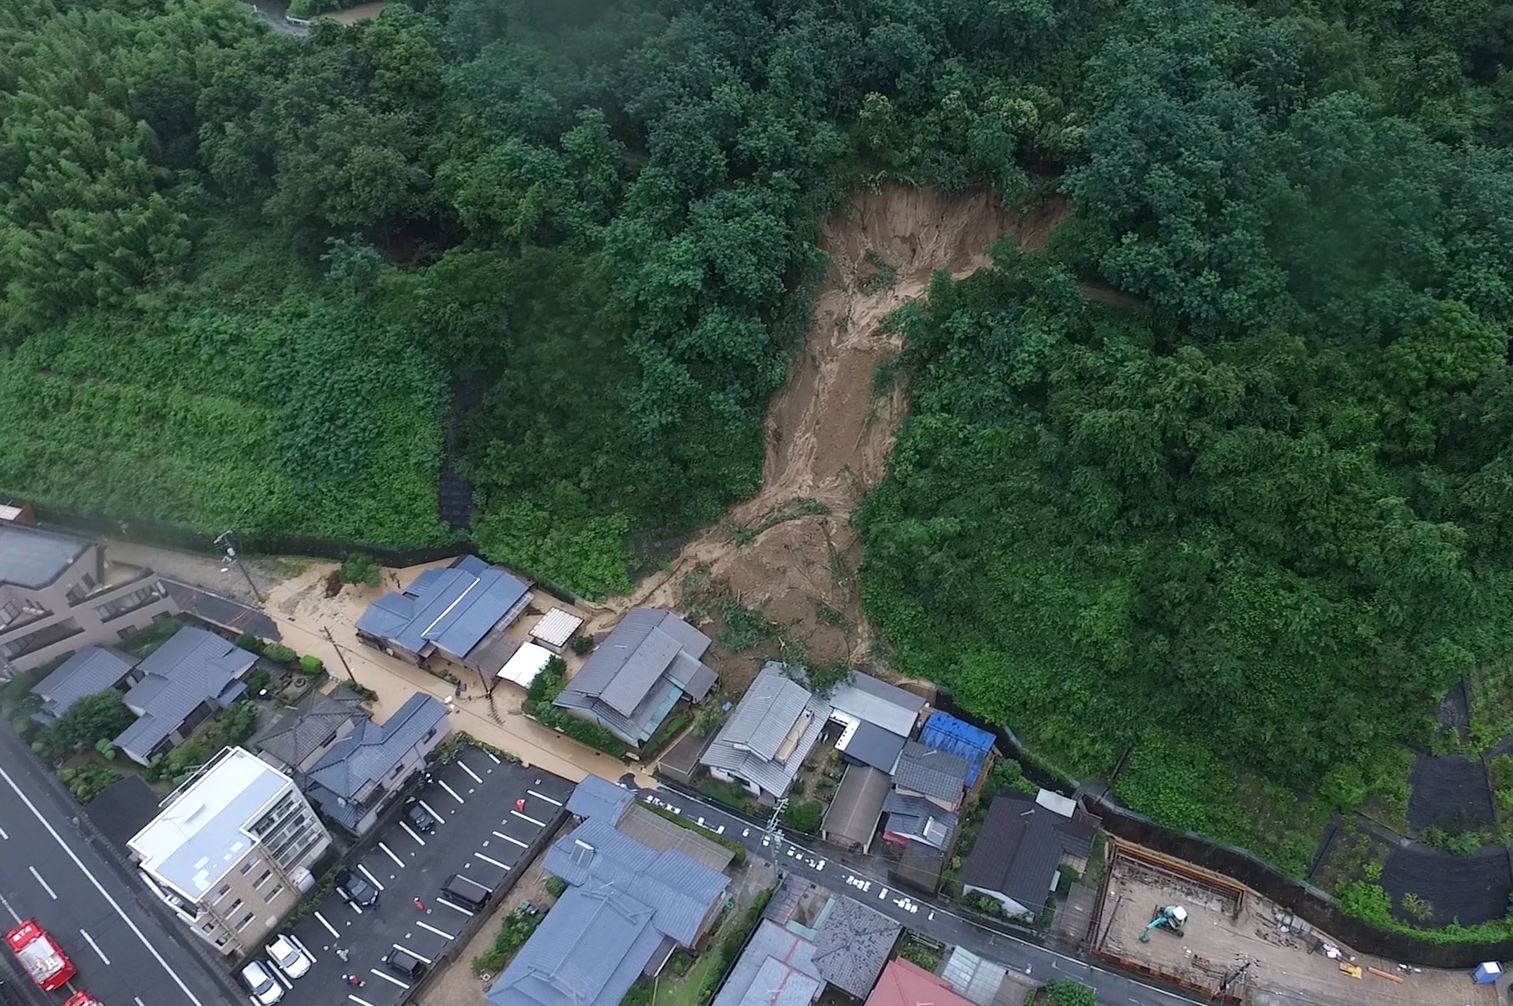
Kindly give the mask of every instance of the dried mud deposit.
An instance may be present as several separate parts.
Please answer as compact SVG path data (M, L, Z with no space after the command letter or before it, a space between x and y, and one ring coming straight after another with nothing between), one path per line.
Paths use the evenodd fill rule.
M765 425L763 485L756 497L732 507L726 520L690 540L665 570L648 577L628 596L611 599L593 622L604 629L633 604L687 608L683 593L691 573L710 594L732 596L803 645L810 662L846 661L867 665L873 636L862 615L855 580L862 545L848 518L869 488L883 477L894 437L906 414L907 393L897 385L874 392L877 368L902 348L900 336L881 330L891 312L922 295L936 269L964 277L988 262L986 248L1002 234L1015 233L1021 248L1039 248L1064 211L1062 203L1040 203L1032 213L1007 210L987 191L947 199L927 190L891 186L856 199L847 215L829 218L823 226L822 247L832 261L815 299L813 323L784 388L772 402ZM731 655L720 664L727 688L738 689L759 663L758 656ZM720 618L703 629L718 636Z

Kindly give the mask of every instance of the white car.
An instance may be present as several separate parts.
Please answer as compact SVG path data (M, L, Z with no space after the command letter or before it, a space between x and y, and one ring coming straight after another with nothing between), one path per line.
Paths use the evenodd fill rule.
M245 965L241 972L242 979L251 992L253 1001L261 1006L272 1006L281 1000L285 990L283 985L278 982L260 962L255 960Z
M298 979L309 971L313 963L312 957L298 938L290 934L281 934L268 944L266 951L273 963L287 976L292 979Z

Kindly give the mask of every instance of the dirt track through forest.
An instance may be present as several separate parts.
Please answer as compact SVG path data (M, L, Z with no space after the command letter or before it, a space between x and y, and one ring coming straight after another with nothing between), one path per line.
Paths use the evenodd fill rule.
M679 608L686 577L707 568L709 589L737 600L803 643L811 662L842 660L867 666L873 637L861 613L855 577L862 546L849 518L868 490L884 475L890 449L907 410L907 391L894 381L874 390L878 368L902 349L901 336L883 330L883 322L898 308L924 294L936 269L962 278L988 262L987 247L1002 234L1015 233L1022 249L1041 248L1066 209L1060 200L1041 201L1025 211L1007 210L987 191L947 199L927 190L889 186L855 198L849 214L825 220L821 245L832 261L815 298L813 320L804 346L766 417L763 485L756 496L731 508L724 522L706 529L683 547L667 568L644 579L629 595L610 599L594 617L593 629L604 630L635 604Z

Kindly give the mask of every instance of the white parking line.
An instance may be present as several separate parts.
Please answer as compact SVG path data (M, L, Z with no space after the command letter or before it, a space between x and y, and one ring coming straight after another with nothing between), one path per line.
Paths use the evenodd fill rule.
M440 904L444 905L469 917L473 916L474 912L453 903L442 898L438 897L437 900Z
M395 949L407 954L429 965L434 963L432 959L423 956L408 948L395 943L390 945Z
M438 784L460 804L464 804L465 800L443 780L437 779Z
M410 986L399 980L381 972L376 969L370 969L370 973L405 990L409 990Z
M362 908L352 901L347 901L346 903L355 913L359 915L363 914Z
M475 782L480 784L484 781L460 759L458 759L457 764L471 777L475 780Z
M500 759L491 753L485 750L484 752L489 759L495 764L500 764Z
M514 816L518 817L538 826L539 827L545 827L545 822L536 819L517 811L512 810L510 813Z
M340 938L340 934L326 919L319 911L314 911L314 916L327 930L331 934L333 938Z
M402 859L395 854L384 842L380 841L377 846L398 866L402 868L405 865Z
M173 980L175 984L194 1006L204 1006L175 971L171 969L159 951L146 938L141 930L84 864L71 847L67 845L54 827L41 813L34 803L16 784L9 774L0 768L0 776L22 801L81 872L87 877L98 892L122 920L158 964Z
M441 936L448 940L456 939L453 935L430 925L422 921L417 921L417 926L433 933Z
M420 806L426 810L436 821L438 825L445 822L441 815L433 808L422 799L418 801Z
M46 892L53 900L57 900L57 895L33 866L28 866L29 871Z
M557 800L547 796L534 790L528 790L528 794L548 802L559 807L563 805L562 801Z
M474 852L474 857L508 871L512 870L512 867L488 856L480 852Z
M273 964L271 970L276 980L287 988L292 990L293 986L292 981L283 972L276 962L272 962Z
M358 1006L373 1006L375 1005L364 999L352 994L348 994L347 998L352 1002L358 1004Z
M529 848L527 843L495 830L493 834L500 839L508 841L522 848Z
M399 822L402 829L413 839L422 846L426 846L426 842L404 822Z
M86 931L81 928L80 933L107 966L111 964L110 960L104 953L91 935Z
M357 867L363 874L380 892L385 889L383 884L362 864L358 864Z

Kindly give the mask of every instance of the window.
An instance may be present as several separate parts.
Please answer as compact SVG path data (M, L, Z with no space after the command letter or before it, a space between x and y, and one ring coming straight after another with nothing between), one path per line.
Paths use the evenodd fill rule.
M229 919L237 910L243 906L243 901L239 898L230 905L225 914Z
M261 876L257 880L254 884L254 889L259 889L271 876L271 870L265 870Z
M428 741L436 735L438 727L433 727L422 737L422 742Z
M230 884L224 884L216 893L215 898L215 902L217 902L229 893L231 889Z
M244 876L248 874L257 862L255 859L250 858L243 863L239 869L239 873Z
M270 903L282 892L282 885L275 885L268 893L264 895L264 900L265 904Z
M212 933L215 928L215 923L212 921L206 923L201 927L203 932L207 933Z
M21 615L21 606L16 601L9 601L0 606L0 627L4 627Z
M228 941L228 936L222 935L214 941L215 946L220 947L224 947Z
M256 913L249 911L243 919L237 925L236 930L239 932L245 929L252 921Z
M391 778L398 777L407 767L403 762L395 767L391 773Z

